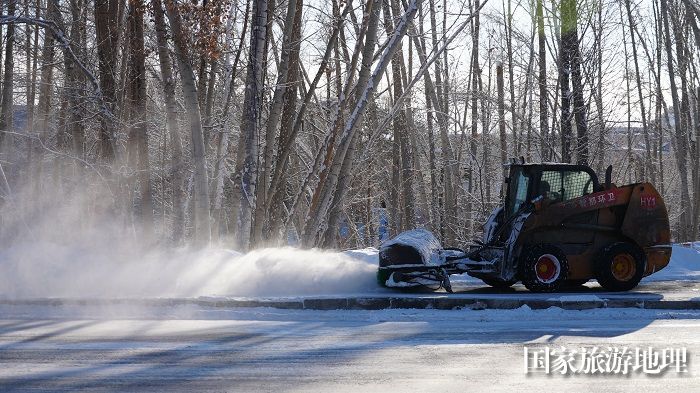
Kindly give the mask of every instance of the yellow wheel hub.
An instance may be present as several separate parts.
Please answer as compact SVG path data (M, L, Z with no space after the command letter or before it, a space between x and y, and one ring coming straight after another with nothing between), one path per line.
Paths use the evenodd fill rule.
M614 257L612 263L612 274L616 280L621 281L628 281L634 277L636 273L636 267L635 260L633 256L625 253L626 254L619 254Z

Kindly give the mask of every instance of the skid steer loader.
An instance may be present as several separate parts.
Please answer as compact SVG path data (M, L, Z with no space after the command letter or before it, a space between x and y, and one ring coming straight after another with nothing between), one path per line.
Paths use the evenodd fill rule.
M428 231L420 229L405 232L380 245L378 280L384 286L398 288L423 286L435 290L442 288L451 293L450 275L467 273L496 288L507 288L519 281L529 290L535 292L551 292L596 279L604 289L611 291L625 291L636 287L642 278L663 268L670 262L671 252L669 219L663 199L650 183L640 183L618 186L611 183L612 166L607 168L604 184L600 184L595 172L589 166L557 163L529 164L522 161L510 163L504 185L505 195L503 205L494 209L484 226L483 240L464 249L442 248L438 240Z

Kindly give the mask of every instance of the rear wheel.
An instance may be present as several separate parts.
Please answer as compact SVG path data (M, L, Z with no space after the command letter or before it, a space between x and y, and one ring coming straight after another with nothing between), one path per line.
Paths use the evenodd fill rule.
M630 290L636 287L642 279L646 266L646 260L643 251L637 246L633 244L624 242L618 242L605 247L601 252L595 263L595 270L597 280L602 287L609 291L625 291Z
M569 266L565 254L556 246L549 244L541 244L530 247L520 262L519 272L523 285L529 290L535 292L553 292L559 290L564 284L568 275Z

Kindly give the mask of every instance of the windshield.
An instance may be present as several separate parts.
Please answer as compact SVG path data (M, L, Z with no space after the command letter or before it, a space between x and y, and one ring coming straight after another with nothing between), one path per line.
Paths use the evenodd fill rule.
M507 216L513 216L527 200L527 196L529 180L529 176L523 170L523 168L517 168L512 173L509 183L509 198L507 210Z

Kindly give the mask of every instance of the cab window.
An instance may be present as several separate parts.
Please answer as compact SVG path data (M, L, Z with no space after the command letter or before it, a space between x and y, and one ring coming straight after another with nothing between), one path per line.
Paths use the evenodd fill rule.
M593 192L593 180L590 174L584 171L570 171L564 170L562 171L543 171L541 176L538 194L543 196L553 202L560 202L576 198Z
M522 168L515 169L509 181L509 189L510 199L507 211L508 215L511 216L516 213L527 200L529 179L529 175L524 172Z

